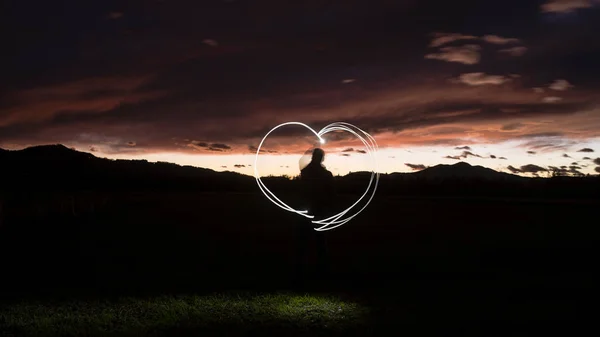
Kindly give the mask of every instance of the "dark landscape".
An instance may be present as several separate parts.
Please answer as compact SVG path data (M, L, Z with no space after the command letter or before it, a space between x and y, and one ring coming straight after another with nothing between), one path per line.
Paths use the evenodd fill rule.
M124 1L86 0L6 0L0 10L0 337L335 336L580 337L597 331L600 186L600 0L338 0L128 0Z
M136 335L143 333L162 335L252 334L293 335L538 335L564 328L571 332L584 321L588 295L595 288L594 279L598 239L595 228L600 200L600 177L525 178L465 164L441 165L410 174L382 174L374 201L352 222L326 233L332 261L330 279L310 278L301 286L294 280L292 223L299 218L274 206L260 193L252 176L163 163L104 159L56 145L33 147L18 151L0 151L1 188L0 241L2 307L0 311L0 335ZM85 324L64 312L102 312L116 310L135 311L135 298L141 299L160 319L134 317L135 325L120 316L97 316ZM341 206L352 202L368 182L365 174L357 173L335 178ZM276 177L262 179L285 200L293 200L296 180ZM266 310L272 303L301 303L295 317ZM327 307L348 309L348 314L336 316ZM51 306L36 321L35 307ZM96 301L121 301L130 298L125 304L90 304Z

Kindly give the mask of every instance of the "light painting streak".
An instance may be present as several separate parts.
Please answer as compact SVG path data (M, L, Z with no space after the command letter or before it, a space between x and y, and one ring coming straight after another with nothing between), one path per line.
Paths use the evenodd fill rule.
M348 222L365 209L374 197L377 187L379 179L379 175L376 155L378 150L378 146L375 140L370 134L351 124L343 122L336 122L328 125L318 132L316 132L306 124L298 122L287 122L276 126L265 135L258 146L255 158L254 167L255 178L260 189L269 200L282 209L313 219L314 216L307 214L307 210L296 210L283 202L265 186L260 177L258 169L258 159L262 145L269 135L278 128L288 125L299 125L308 129L318 137L321 144L326 143L322 136L333 131L343 131L351 133L359 139L365 146L373 164L369 183L365 191L359 199L349 207L335 215L324 219L311 221L312 223L323 226L314 229L317 231L322 231L334 229ZM367 202L363 207L353 213L350 211L355 207L368 195L372 185L374 186Z

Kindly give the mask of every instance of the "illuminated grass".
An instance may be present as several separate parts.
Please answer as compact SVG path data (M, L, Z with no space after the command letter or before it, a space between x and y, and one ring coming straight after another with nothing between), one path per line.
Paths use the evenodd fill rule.
M360 326L365 322L367 310L357 304L342 301L333 297L287 294L257 295L245 295L177 296L165 296L142 299L138 298L125 298L115 301L72 301L57 303L42 303L28 302L11 305L0 310L0 334L5 333L30 336L98 336L177 335L184 333L221 331L244 333L265 329L269 331L285 329L285 333L316 330L344 332Z

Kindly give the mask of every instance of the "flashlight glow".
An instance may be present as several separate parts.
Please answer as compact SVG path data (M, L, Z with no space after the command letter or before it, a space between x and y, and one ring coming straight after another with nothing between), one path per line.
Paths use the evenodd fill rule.
M379 173L377 167L376 153L378 149L377 143L373 137L366 132L351 124L343 122L336 122L328 125L318 132L316 132L306 124L298 122L287 122L276 126L265 135L258 146L255 158L254 169L255 176L258 186L266 197L277 206L287 211L296 213L305 217L313 219L314 216L307 214L307 210L297 210L286 204L278 198L267 188L261 180L258 169L258 157L262 146L267 137L275 130L286 125L300 125L305 127L318 137L321 144L325 144L325 140L321 137L326 133L334 131L346 131L356 136L365 146L368 154L373 164L369 183L365 191L359 199L349 207L337 214L327 218L319 220L311 220L312 223L323 226L314 229L317 231L322 231L334 229L348 222L365 209L374 197L377 187L379 179ZM358 210L350 211L354 208L368 195L373 184L373 188L365 205Z

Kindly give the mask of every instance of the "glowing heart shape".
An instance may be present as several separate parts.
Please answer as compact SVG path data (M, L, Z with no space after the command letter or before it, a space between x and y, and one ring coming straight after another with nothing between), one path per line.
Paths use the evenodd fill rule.
M332 131L345 131L354 135L361 140L367 149L368 154L372 160L373 166L369 183L365 191L362 195L356 202L346 209L337 214L325 219L317 220L312 220L312 223L323 226L314 229L317 231L322 231L334 229L348 222L366 208L373 198L376 191L379 179L379 173L377 167L376 153L378 149L377 143L373 137L366 132L351 124L343 122L336 122L326 126L318 132L316 132L306 124L298 122L287 122L276 126L265 135L258 146L255 158L254 168L254 172L257 183L262 192L271 202L283 209L312 219L314 216L307 214L307 210L297 210L286 204L278 198L267 188L261 180L258 169L258 158L262 146L267 137L275 130L286 125L301 125L309 130L319 138L321 144L326 143L322 136ZM366 204L357 211L350 212L359 202L365 198L374 182L374 187Z

